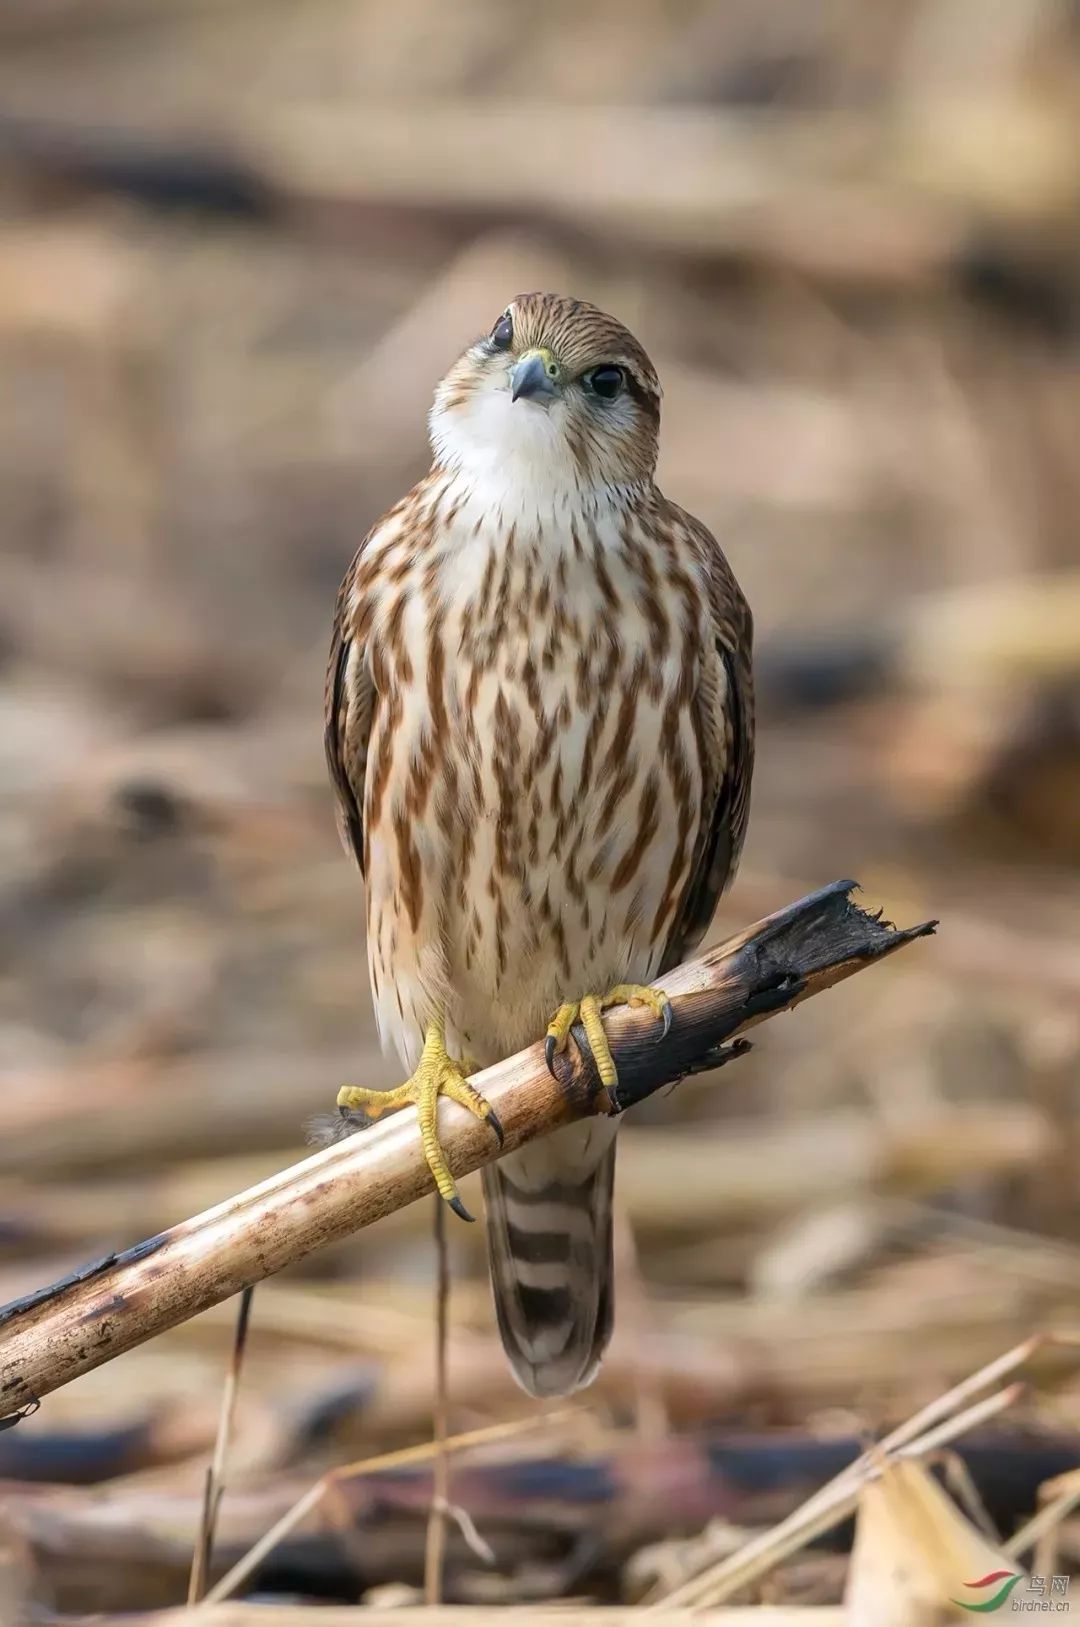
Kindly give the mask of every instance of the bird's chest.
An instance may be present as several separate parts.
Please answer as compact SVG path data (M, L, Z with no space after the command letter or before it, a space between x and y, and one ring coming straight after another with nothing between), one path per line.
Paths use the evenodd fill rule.
M378 668L384 691L378 715L393 724L389 785L370 824L373 848L405 855L425 903L414 936L439 944L453 998L471 1017L465 1026L478 1045L477 1011L496 990L525 1032L565 989L650 975L691 852L701 783L684 698L692 689L693 638L672 609L655 601L663 588L622 561L617 550L540 546L518 537L513 547L468 538L439 571L429 568L386 612ZM516 1028L497 1036L510 1049L522 1041ZM381 741L368 754L378 776Z
M453 827L464 825L467 854L488 833L501 867L559 862L574 843L604 847L628 817L627 799L660 761L670 738L676 697L692 686L693 646L655 575L647 576L593 528L587 541L572 527L554 536L469 531L398 589L381 614L381 672L386 695L383 713L395 721L391 801L406 806L424 843L444 842Z
M489 547L467 555L445 595L444 651L439 660L447 727L454 746L454 760L465 768L461 797L475 817L496 823L501 843L535 866L547 852L557 858L568 832L580 828L621 750L632 745L631 728L642 750L658 745L663 712L678 679L678 658L656 651L635 584L617 558L597 559L571 542L552 550L527 542L512 549Z

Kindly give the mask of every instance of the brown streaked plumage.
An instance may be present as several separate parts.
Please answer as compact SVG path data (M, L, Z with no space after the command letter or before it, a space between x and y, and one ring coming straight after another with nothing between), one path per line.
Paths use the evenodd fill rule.
M720 548L704 526L664 497L654 483L661 391L649 357L619 322L583 302L534 293L515 299L487 337L469 347L438 388L431 416L432 470L365 538L339 593L327 681L326 744L344 839L366 877L370 976L381 1033L415 1072L409 1087L379 1099L345 1088L338 1100L373 1112L414 1099L439 1190L458 1203L434 1136L439 1091L484 1114L453 1054L486 1065L548 1033L551 1053L579 1014L604 1071L603 1005L643 997L662 1013L663 998L642 989L698 944L737 862L747 822L753 756L752 617ZM522 1149L484 1171L491 1265L500 1329L516 1374L534 1394L562 1393L590 1380L610 1334L614 1121L594 1118Z

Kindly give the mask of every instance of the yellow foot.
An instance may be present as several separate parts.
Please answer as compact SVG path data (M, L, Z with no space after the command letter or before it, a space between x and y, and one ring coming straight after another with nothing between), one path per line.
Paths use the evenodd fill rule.
M422 1056L415 1072L405 1084L387 1092L346 1086L338 1092L337 1103L339 1109L359 1111L371 1122L408 1105L416 1105L424 1153L439 1193L462 1219L473 1220L462 1202L437 1134L437 1110L439 1096L446 1096L490 1124L501 1146L504 1138L501 1124L491 1104L468 1082L464 1064L450 1057L446 1050L442 1023L432 1023L427 1029Z
M584 995L581 1000L562 1004L548 1026L544 1052L549 1070L554 1076L554 1056L566 1050L570 1031L574 1023L580 1020L585 1031L601 1081L606 1089L613 1089L618 1083L617 1071L602 1021L602 1011L616 1005L646 1006L664 1023L660 1037L665 1038L670 1030L673 1012L670 1002L664 993L649 986L630 984L618 984L603 995Z

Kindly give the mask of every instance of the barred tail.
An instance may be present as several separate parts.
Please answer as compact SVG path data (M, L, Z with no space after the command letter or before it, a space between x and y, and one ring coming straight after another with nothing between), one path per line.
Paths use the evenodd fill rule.
M610 1337L613 1313L612 1205L616 1121L598 1118L567 1126L483 1169L490 1269L499 1328L514 1374L526 1390L539 1397L562 1395L587 1385L594 1376Z

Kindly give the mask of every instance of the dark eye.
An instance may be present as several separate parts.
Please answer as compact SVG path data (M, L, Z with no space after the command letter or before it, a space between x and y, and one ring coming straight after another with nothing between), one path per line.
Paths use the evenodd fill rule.
M495 348L499 350L508 350L513 340L513 326L512 319L509 313L505 313L496 323L491 333L490 339Z
M611 400L618 396L623 386L624 380L623 368L613 364L607 364L596 368L586 376L586 382L593 392L605 400Z

